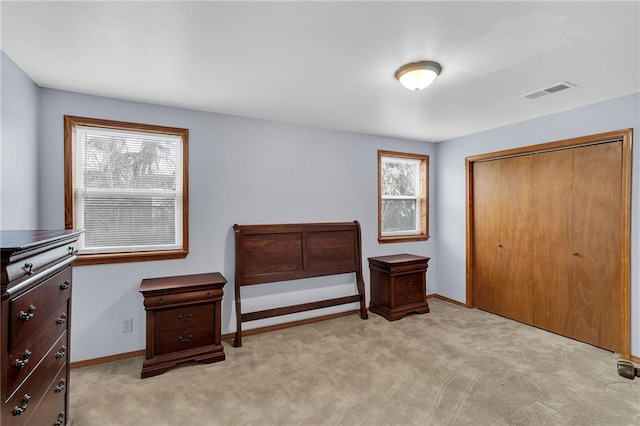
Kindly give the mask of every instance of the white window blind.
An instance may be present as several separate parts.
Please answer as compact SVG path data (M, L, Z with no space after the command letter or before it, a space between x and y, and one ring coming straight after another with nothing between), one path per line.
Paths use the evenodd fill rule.
M382 157L381 166L381 172L382 226L382 236L409 235L415 235L420 233L420 160L416 159L392 157Z
M182 214L183 180L182 137L175 135L84 126L75 126L73 135L74 165L75 228L86 230L81 239L79 253L84 254L176 250L182 248Z

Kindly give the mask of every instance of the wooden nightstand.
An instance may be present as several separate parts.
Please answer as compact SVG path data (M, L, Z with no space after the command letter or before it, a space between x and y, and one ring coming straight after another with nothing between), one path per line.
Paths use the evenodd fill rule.
M392 255L368 258L370 271L370 289L371 297L369 310L382 316L391 322L400 319L409 313L429 313L429 308L426 298L426 272L430 258L407 254Z
M221 303L223 295L223 286L228 281L218 272L202 274L148 279L143 279L139 291L143 294L146 313L146 349L141 378L145 378L161 374L180 363L191 361L199 361L207 363L223 361L225 356L221 342Z

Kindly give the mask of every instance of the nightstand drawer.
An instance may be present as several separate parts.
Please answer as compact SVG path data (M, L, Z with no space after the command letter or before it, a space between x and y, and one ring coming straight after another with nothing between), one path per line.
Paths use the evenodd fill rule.
M214 308L213 304L206 304L202 305L194 305L181 308L173 308L157 311L155 317L155 325L157 334L173 330L183 330L187 328L213 324L214 320Z
M424 273L419 273L409 274L393 277L394 306L401 306L416 303L423 303L426 296L423 283Z
M398 307L401 306L414 304L419 303L424 303L425 295L421 294L422 293L420 289L416 289L412 291L407 291L403 293L396 293L394 296L394 307Z
M418 264L406 265L394 266L390 267L390 272L393 274L409 272L418 271L423 271L427 269L427 263L420 263Z
M423 288L424 273L420 273L406 274L407 275L397 276L393 278L394 294L406 294L406 292L418 291Z
M174 330L156 334L155 339L155 355L160 355L214 344L214 328L212 322L211 324Z
M201 301L209 301L219 299L223 296L221 291L217 292L212 290L202 290L200 291L194 291L190 292L166 294L154 296L147 296L144 300L144 306L147 308L161 308L170 305L190 304L191 303Z

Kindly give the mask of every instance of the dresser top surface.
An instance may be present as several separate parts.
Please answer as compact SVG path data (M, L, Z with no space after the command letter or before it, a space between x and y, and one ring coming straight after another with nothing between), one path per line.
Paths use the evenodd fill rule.
M369 257L368 259L370 263L376 263L388 265L398 265L403 264L424 262L429 260L431 258L415 255L409 254L403 253L405 254L398 254L382 256L374 257Z
M139 291L145 295L152 294L155 292L162 292L178 290L183 291L196 290L202 287L208 287L213 286L221 287L228 282L218 271L213 273L207 273L188 275L164 277L152 278L143 279L140 286Z
M0 245L3 253L8 252L12 253L22 251L49 244L58 240L66 238L76 238L83 232L76 230L6 230L0 231Z

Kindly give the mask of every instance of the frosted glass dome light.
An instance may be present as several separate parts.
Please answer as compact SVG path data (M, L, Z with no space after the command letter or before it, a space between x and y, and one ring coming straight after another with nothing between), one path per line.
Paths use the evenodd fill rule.
M441 72L441 67L438 63L431 61L420 61L404 65L397 70L395 74L396 79L406 88L413 91L421 90L430 85Z

